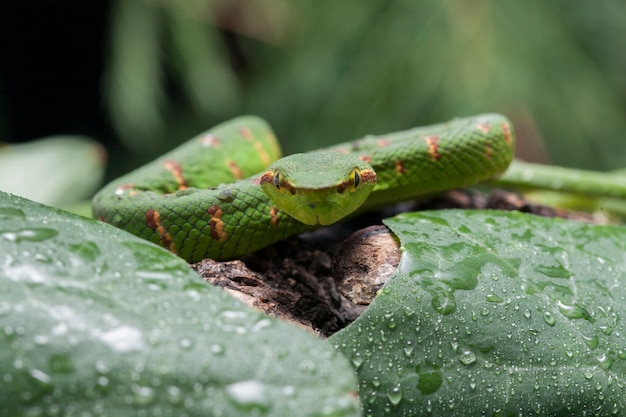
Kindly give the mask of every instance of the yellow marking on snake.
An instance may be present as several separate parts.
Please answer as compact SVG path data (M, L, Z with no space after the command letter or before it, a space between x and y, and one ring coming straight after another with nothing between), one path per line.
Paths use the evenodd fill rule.
M244 137L247 141L252 143L260 158L264 165L269 165L271 162L271 158L265 149L262 142L258 141L254 136L250 129L246 127L240 128L240 132Z
M382 138L377 140L377 146L382 148L383 147L389 146L390 142L389 140L385 138Z
M485 123L486 124L478 124L476 125L477 129L486 134L487 132L488 134L491 129L490 125Z
M214 135L209 133L201 137L201 143L206 147L218 147L221 145L221 141L215 136Z
M188 188L188 184L183 175L182 169L181 165L176 162L172 160L164 161L163 167L171 173L178 185L178 190L184 190Z
M177 253L175 244L172 240L172 238L169 233L161 223L160 218L160 213L156 210L150 209L146 211L146 223L149 228L157 232L161 241L161 245L169 250L175 254Z
M134 190L134 185L132 184L125 184L118 186L116 190L115 191L115 196L119 196L123 195L126 191L126 190L130 190L129 193L130 196L133 196L137 194L136 190Z
M374 182L377 180L377 176L374 170L362 170L361 173L361 180L365 183Z
M251 131L248 127L242 127L240 130L240 132L244 137L247 141L252 142L255 140L254 136Z
M221 217L222 215L222 211L219 206L211 205L207 211L208 214L211 215L211 219L209 220L208 224L210 228L210 235L214 240L221 241L225 241L228 237L226 232L224 230L224 223Z
M258 153L263 163L267 165L271 162L271 158L267 152L264 148L262 143L258 141L257 140L254 144L255 149Z
M394 166L395 172L401 175L405 173L406 171L404 164L402 160L396 160Z
M428 136L424 138L428 146L428 152L432 161L438 161L441 157L441 156L438 151L439 149L438 141L438 137L436 136Z
M279 225L280 219L278 215L279 215L279 209L275 207L271 207L270 210L270 215L271 219L270 221L271 225L275 227Z
M227 164L229 169L233 176L233 178L238 180L243 178L244 176L243 172L237 163L231 160Z
M485 155L486 159L490 159L493 153L493 151L490 145L488 144L486 144L485 147Z
M509 124L503 121L502 125L502 129L505 136L505 140L508 145L510 146L514 143L513 142L512 132Z

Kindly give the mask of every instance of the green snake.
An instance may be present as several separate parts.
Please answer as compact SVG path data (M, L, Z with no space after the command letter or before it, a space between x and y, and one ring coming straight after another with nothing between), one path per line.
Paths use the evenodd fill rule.
M281 151L268 124L255 116L243 116L224 123L194 138L160 158L110 183L95 195L92 206L94 217L160 245L190 262L196 262L206 258L225 260L241 257L293 235L335 222L356 211L365 210L426 194L471 185L504 173L513 158L514 135L511 123L502 115L486 114L379 136L372 136L319 150L280 158Z

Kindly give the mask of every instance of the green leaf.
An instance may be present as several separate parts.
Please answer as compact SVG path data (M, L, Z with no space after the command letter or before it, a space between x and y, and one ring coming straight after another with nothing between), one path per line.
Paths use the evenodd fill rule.
M389 415L504 416L514 415L569 416L573 415L626 416L626 329L623 321L626 316L626 229L618 226L602 226L495 211L461 211L451 210L404 214L385 222L400 239L404 252L398 272L386 285L366 311L351 325L331 338L337 348L349 357L358 372L361 398L366 408L366 415Z
M207 416L355 416L361 413L355 395L356 383L352 369L344 358L328 344L297 328L253 311L216 288L208 285L180 259L150 243L102 223L49 208L0 191L0 416L30 415L99 415L122 416L138 415Z
M100 145L91 138L79 136L54 136L23 144L0 146L0 190L11 193L49 205L58 207L71 205L91 197L100 185L104 174L104 152Z

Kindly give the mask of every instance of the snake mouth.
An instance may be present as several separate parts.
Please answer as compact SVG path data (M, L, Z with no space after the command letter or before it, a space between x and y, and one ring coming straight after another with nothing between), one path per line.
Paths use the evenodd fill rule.
M294 216L300 221L306 224L313 225L320 225L325 226L336 222L346 216L345 210L341 205L331 201L325 200L321 200L319 201L311 201L300 204L297 208L298 217Z

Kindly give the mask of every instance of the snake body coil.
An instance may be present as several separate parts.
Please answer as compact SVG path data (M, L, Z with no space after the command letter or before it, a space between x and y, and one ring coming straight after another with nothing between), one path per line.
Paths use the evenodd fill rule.
M314 188L301 184L281 183L276 173L289 163L280 159L280 151L270 127L258 117L243 116L222 124L182 145L159 159L108 184L93 199L94 217L165 247L190 262L196 262L204 258L223 260L237 258L313 227L296 220L280 208L283 202L271 199L261 187L261 182L273 184L287 196L306 189L305 197L318 194ZM306 154L308 172L335 171L325 161L329 152L355 155L369 166L346 170L349 177L337 176L337 182L329 193L343 192L346 187L353 189L363 184L363 180L377 178L373 190L359 210L366 209L431 193L471 185L498 175L505 171L513 157L514 134L510 122L501 115L487 114L380 136L372 136ZM317 200L308 205L318 210L330 210ZM350 194L346 192L347 204L351 205ZM345 213L359 208L357 203ZM268 171L263 172L269 164L276 160ZM371 169L376 173L363 178ZM321 211L320 219L327 213Z

